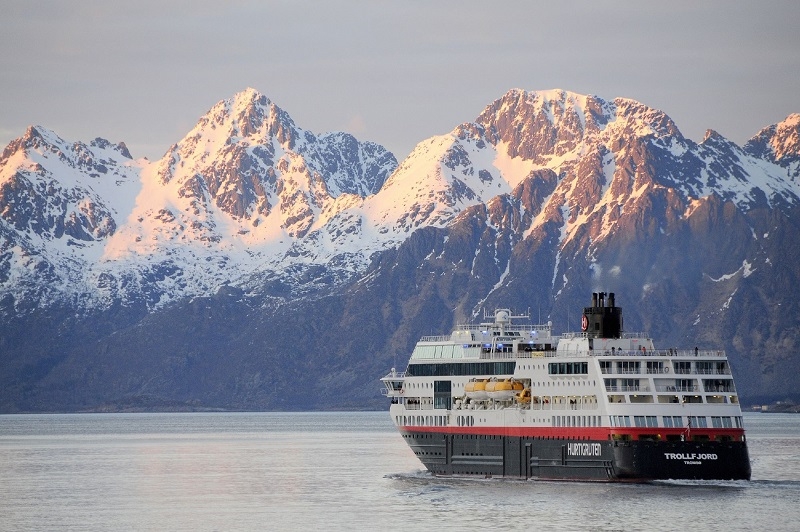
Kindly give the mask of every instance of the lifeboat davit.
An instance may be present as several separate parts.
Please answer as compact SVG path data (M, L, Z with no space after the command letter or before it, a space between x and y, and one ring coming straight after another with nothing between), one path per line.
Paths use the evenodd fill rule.
M516 394L516 401L521 404L527 404L531 402L531 392L530 388L526 388Z
M505 379L487 383L486 390L488 397L494 400L500 401L513 399L518 393L522 392L524 387L522 383L513 379Z
M488 394L487 396L486 390L487 380L471 380L465 384L465 394L467 398L474 400L484 400L488 399Z

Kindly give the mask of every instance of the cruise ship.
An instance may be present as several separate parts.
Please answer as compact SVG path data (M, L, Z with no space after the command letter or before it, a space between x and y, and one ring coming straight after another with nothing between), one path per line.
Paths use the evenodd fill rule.
M405 371L392 370L382 380L384 393L391 401L390 414L400 433L424 466L434 475L461 475L531 479L647 482L662 479L735 480L750 479L751 471L740 405L730 365L723 350L656 348L648 334L623 332L622 309L615 305L615 293L593 292L591 306L582 309L581 331L554 336L551 324L532 324L529 316L514 315L509 309L498 309L479 324L458 325L449 336L425 336L416 344Z

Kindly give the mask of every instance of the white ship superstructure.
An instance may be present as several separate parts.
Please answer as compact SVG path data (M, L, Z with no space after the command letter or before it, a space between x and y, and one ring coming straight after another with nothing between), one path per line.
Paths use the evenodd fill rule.
M521 477L608 480L642 480L666 478L741 479L751 475L739 401L728 361L723 351L694 349L657 349L647 334L622 332L622 309L615 305L614 294L595 293L591 305L583 310L581 331L554 337L551 325L519 324L529 316L515 316L508 308L495 311L492 321L458 327L448 336L423 337L416 345L405 372L393 371L382 379L386 395L391 398L390 415L422 463L433 473Z

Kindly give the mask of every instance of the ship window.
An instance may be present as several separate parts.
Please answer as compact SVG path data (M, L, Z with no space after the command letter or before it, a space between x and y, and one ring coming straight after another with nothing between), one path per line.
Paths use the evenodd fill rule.
M409 364L407 371L407 376L433 376L437 377L454 376L504 375L514 375L516 363L512 361L505 361L503 362L481 362L459 363L431 363Z
M696 372L699 374L715 374L714 367L714 363L707 361L697 361L696 364Z
M568 363L548 363L548 370L549 374L554 375L588 374L588 362L572 362Z
M443 409L450 410L452 405L451 388L452 384L450 380L436 380L434 383L434 409Z
M674 362L675 370L675 374L691 374L691 362L684 361L682 362Z
M625 361L617 361L617 372L621 374L636 374L640 373L640 361Z
M647 427L657 427L658 425L657 420L657 416L646 416L646 423Z
M616 425L618 427L631 427L631 423L630 416L612 416L612 420L613 422L615 417Z
M693 428L707 428L707 420L705 416L689 416L689 426Z
M731 380L709 379L703 379L703 384L705 392L734 392L733 381Z
M670 416L663 416L663 419L664 427L669 428L673 427L672 421L672 417Z
M645 416L634 416L634 423L636 427L645 427Z

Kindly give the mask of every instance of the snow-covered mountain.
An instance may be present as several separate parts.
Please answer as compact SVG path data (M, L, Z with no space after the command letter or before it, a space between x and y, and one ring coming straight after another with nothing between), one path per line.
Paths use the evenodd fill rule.
M124 145L114 146L100 138L88 145L67 142L43 127L34 127L7 147L0 162L0 193L4 257L0 270L6 272L1 292L18 300L37 299L40 306L64 297L87 306L109 306L116 300L145 302L151 309L180 298L207 294L271 262L277 271L286 266L285 255L290 246L343 208L378 190L397 163L393 155L378 144L362 142L343 132L316 136L297 127L288 114L255 90L249 89L215 105L180 142L172 146L160 161L132 160ZM41 285L42 273L47 275L46 289Z
M70 287L83 286L88 269L100 259L109 240L125 222L140 188L139 175L146 162L133 160L124 144L113 145L103 139L96 139L87 145L81 142L67 142L50 130L38 126L28 128L24 135L7 146L0 159L0 293L5 303L25 307L46 306L64 298L76 303L86 291L71 291Z
M487 106L476 119L421 142L401 163L381 146L342 133L314 134L298 127L289 115L256 90L248 89L217 104L158 161L134 160L123 144L67 142L39 125L8 146L0 159L0 312L17 325L0 335L0 343L18 354L18 368L32 367L41 387L96 382L90 403L105 400L110 381L130 396L153 395L183 403L201 392L174 379L209 380L199 368L221 373L201 403L273 408L294 394L276 377L319 372L315 394L297 393L305 407L331 406L341 387L365 389L397 352L403 357L419 333L430 333L477 314L486 304L536 306L563 331L589 291L613 290L626 307L626 320L668 342L705 342L732 350L732 360L748 370L744 391L795 389L786 367L800 367L784 350L800 341L792 316L800 312L800 219L800 114L765 128L741 147L710 130L699 143L686 138L665 113L624 97L611 100L559 90L509 92ZM94 336L90 347L67 340L34 349L22 332L43 323L43 314L60 330L80 330ZM221 351L228 353L240 372L218 366ZM303 355L288 363L281 355L303 344ZM49 353L36 362L25 361L26 351ZM115 363L96 361L98 355L126 357ZM40 401L59 401L54 396L31 393ZM291 338L277 333L292 322ZM371 397L363 390L347 397ZM130 367L131 356L145 365ZM226 404L226 392L238 398Z

